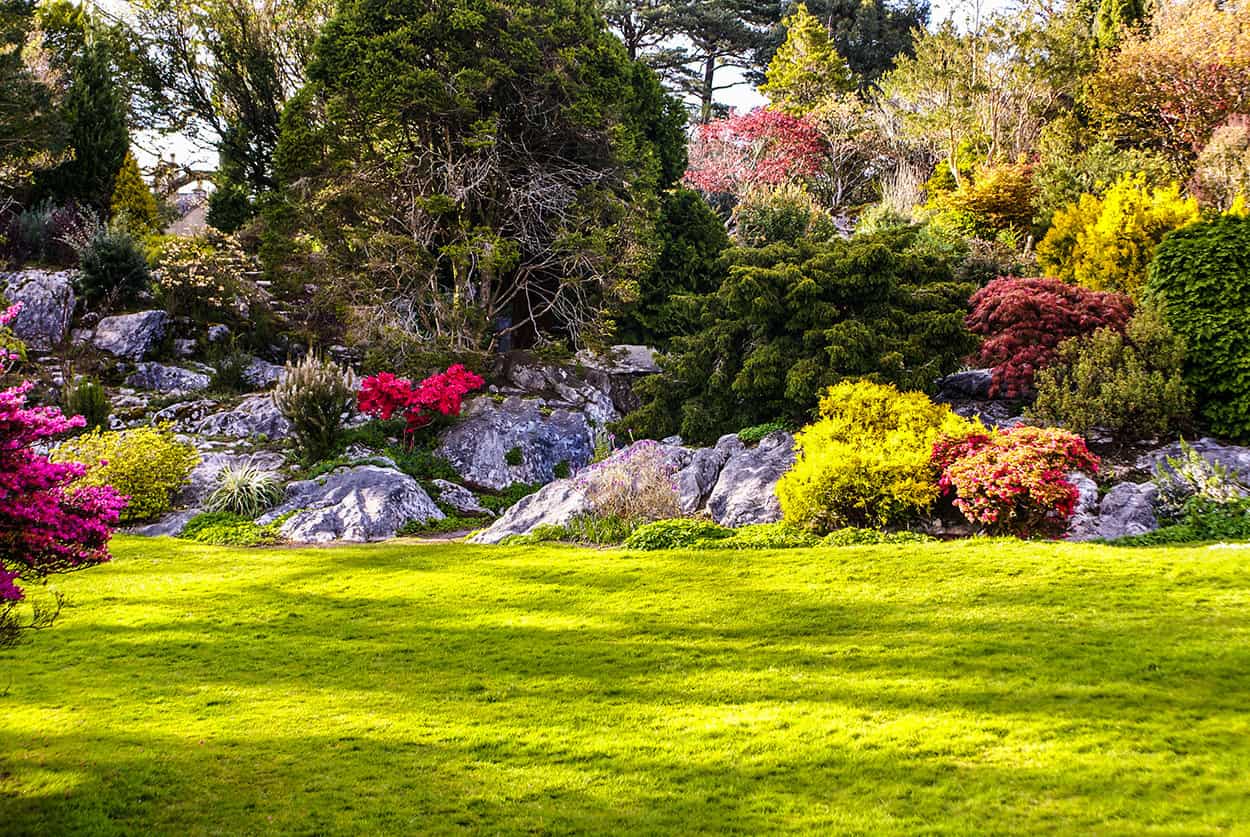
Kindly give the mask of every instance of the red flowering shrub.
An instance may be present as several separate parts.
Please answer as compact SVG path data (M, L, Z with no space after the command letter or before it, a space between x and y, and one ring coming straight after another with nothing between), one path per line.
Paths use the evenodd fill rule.
M983 525L993 532L1016 534L1023 537L1039 534L1062 535L1079 499L1079 491L1065 476L1073 470L1097 472L1100 460L1088 450L1082 438L1065 430L1023 426L1004 431L940 439L933 448L932 462L941 471L939 486L971 523Z
M804 118L760 108L744 114L736 114L700 126L689 150L689 162L685 180L688 185L703 192L741 195L757 187L772 187L799 181L817 174L823 166L827 152L825 143L816 127Z
M994 367L991 394L1014 398L1031 394L1035 372L1056 362L1058 345L1068 338L1087 335L1100 328L1109 327L1123 333L1132 313L1132 303L1127 296L1118 293L1095 291L1047 278L999 277L971 297L971 310L965 321L967 328L985 339L973 362Z
M32 385L28 382L0 391L0 645L14 643L21 625L15 609L26 596L19 580L38 581L48 576L108 561L107 541L127 500L107 485L69 489L70 483L83 476L86 467L74 462L53 463L35 448L47 439L85 424L81 416L67 418L55 407L26 407L26 396ZM16 356L0 351L0 373L7 371ZM18 305L0 314L0 326L6 326L16 316ZM32 625L47 624L55 614L36 612Z
M459 415L464 395L483 386L484 379L456 363L443 372L430 376L414 386L411 381L386 372L382 372L364 379L357 395L358 406L361 412L387 421L399 412L407 420L405 433L409 435L430 423L436 415L451 416Z

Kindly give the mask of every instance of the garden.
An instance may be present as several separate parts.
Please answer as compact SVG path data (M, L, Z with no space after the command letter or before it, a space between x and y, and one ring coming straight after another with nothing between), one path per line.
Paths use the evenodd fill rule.
M961 3L588 0L127 0L22 0L0 9L0 658L1 664L0 831L25 834L557 832L561 833L1225 833L1246 822L1243 674L1250 500L1250 9L1244 0Z

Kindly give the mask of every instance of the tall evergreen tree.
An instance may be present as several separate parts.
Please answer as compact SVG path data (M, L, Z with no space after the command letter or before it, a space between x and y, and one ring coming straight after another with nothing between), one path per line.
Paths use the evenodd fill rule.
M885 73L893 67L898 56L912 54L914 31L928 26L930 12L929 0L805 0L808 11L823 24L829 39L855 75L862 91L868 89ZM786 0L776 7L780 10L772 20L772 27L756 58L756 79L760 77L787 35L782 20L798 5L791 0Z
M833 46L823 25L808 10L805 4L800 4L795 11L783 21L787 32L786 40L770 61L766 75L766 81L759 89L768 96L774 108L797 116L812 111L818 104L854 87L854 78L845 61Z
M108 48L100 41L88 40L74 64L73 74L61 111L67 128L69 149L74 157L38 176L38 191L58 202L79 201L102 212L107 212L115 178L130 147L126 104L116 82Z
M0 207L12 198L24 198L34 173L55 164L64 149L65 139L55 87L35 72L26 60L24 49L33 24L34 6L28 2L10 2L0 6L0 124L3 136L0 140Z

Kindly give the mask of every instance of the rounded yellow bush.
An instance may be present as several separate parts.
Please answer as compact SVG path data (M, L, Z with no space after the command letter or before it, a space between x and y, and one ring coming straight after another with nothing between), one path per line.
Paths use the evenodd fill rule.
M921 392L901 393L892 386L857 380L836 385L820 401L820 418L796 435L797 453L795 465L778 483L776 491L786 521L822 533L849 526L881 526L902 524L930 507L938 496L937 471L930 463L931 448L939 435L965 434L981 428L979 424L957 416L947 406L935 404Z
M75 461L87 466L87 473L75 484L86 486L111 485L120 493L129 497L128 505L121 513L122 523L149 520L170 510L173 497L188 481L191 471L199 461L199 455L192 445L177 441L168 424L117 431L102 431L98 429L65 442L52 455L53 461Z

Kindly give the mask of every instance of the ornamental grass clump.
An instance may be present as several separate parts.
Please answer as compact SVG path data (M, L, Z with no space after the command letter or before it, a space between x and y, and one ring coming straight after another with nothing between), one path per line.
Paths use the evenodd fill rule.
M1097 472L1100 459L1089 451L1083 439L1075 434L1060 429L1020 426L1009 430L958 436L945 436L934 445L932 455L934 465L941 470L939 485L969 522L982 526L992 534L1010 534L1022 537L1062 535L1079 499L1079 491L1066 475L1074 471Z
M829 389L820 403L820 419L796 434L796 462L777 484L776 491L786 522L821 534L849 526L894 526L904 524L922 514L938 497L937 472L930 460L932 445L943 434L968 434L981 426L957 416L947 406L935 404L922 393L901 393L892 386L863 381L841 383Z
M342 431L343 413L350 407L354 392L351 373L345 368L331 360L310 352L297 363L287 363L282 377L274 390L273 399L280 412L291 422L296 443L306 463L317 462L333 453Z
M249 462L239 466L227 466L219 473L216 487L205 502L204 507L208 512L229 512L252 520L276 504L283 497L283 487L276 474L257 467Z
M676 517L680 514L679 498L674 476L676 470L665 448L657 442L646 440L638 442L608 459L585 468L575 478L575 485L586 495L591 515L597 518L624 521L629 525L624 535L645 523Z

